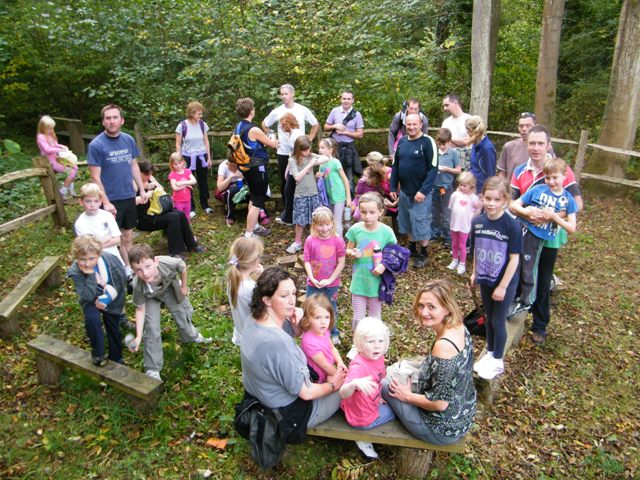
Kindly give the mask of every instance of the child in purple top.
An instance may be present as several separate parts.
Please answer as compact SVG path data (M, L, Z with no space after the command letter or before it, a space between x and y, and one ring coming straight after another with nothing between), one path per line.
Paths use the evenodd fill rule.
M304 315L300 322L300 326L304 332L302 335L300 347L305 354L309 366L318 376L317 383L326 383L327 377L333 375L341 369L346 371L346 367L338 351L331 341L329 332L335 322L335 318L331 303L327 297L319 293L306 298L304 305Z
M360 221L360 213L358 207L360 197L364 194L370 192L377 192L384 196L384 184L386 180L387 173L385 165L385 157L377 151L372 151L366 157L367 166L364 171L356 186L354 199L352 203L352 216L355 221Z
M304 265L307 276L307 297L317 294L323 294L330 300L333 311L333 315L336 319L332 327L331 333L333 344L339 344L339 331L337 327L337 296L340 285L340 275L345 265L346 249L344 240L336 235L335 225L333 215L330 209L326 207L318 207L312 215L311 231L304 244Z

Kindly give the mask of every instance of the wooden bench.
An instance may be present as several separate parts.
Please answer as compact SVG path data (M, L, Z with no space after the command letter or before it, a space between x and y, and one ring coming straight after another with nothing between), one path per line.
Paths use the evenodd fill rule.
M389 445L399 447L396 457L397 478L426 478L435 451L454 453L463 453L465 449L465 438L452 445L434 445L418 439L411 435L397 419L393 421L372 429L366 430L355 429L347 423L343 414L340 410L328 420L315 427L308 428L307 435L345 440L371 442L375 444Z
M36 353L36 365L39 382L48 385L57 385L65 367L90 375L124 392L132 401L137 408L145 409L154 405L163 388L163 383L128 367L111 361L104 367L94 366L89 352L48 335L43 334L27 343L27 348Z
M16 314L20 306L28 296L32 293L42 284L46 286L58 286L61 282L61 275L58 266L60 256L47 256L19 282L17 286L0 302L0 336L5 337L15 333L18 329L18 316Z
M517 314L507 319L506 323L507 333L507 338L505 346L504 355L505 356L516 347L524 334L525 330L525 323L528 312L524 311ZM496 385L500 378L499 376L493 380L486 380L481 378L474 372L474 381L476 388L479 401L486 407L491 407L493 400L493 396ZM482 358L486 353L486 347L481 353L476 361Z

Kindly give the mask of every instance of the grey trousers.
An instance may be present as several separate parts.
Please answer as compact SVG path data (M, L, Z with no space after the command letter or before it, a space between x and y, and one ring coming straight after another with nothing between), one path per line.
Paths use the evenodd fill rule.
M163 356L160 319L161 317L161 303L164 302L168 310L171 314L179 333L181 342L186 343L193 342L197 337L199 332L192 323L193 308L188 298L185 298L182 302L178 302L172 288L168 288L161 297L148 298L145 305L145 322L143 334L144 356L144 361L145 369L160 371L163 367Z
M313 400L312 412L307 425L309 427L314 427L318 425L331 417L340 407L341 399L338 391L324 397Z
M389 391L389 381L386 377L382 382L382 398L387 402L403 425L414 437L432 444L441 445L446 445L455 443L462 437L446 437L435 432L427 425L421 415L418 407L409 403L403 402L390 396Z

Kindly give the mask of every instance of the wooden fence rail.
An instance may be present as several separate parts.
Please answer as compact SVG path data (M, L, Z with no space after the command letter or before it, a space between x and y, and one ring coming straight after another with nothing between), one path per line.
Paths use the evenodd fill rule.
M27 169L20 171L11 172L4 175L0 176L0 186L5 185L17 180L34 177L39 177L45 198L48 204L46 207L40 208L0 225L0 235L10 232L22 226L35 222L44 217L50 214L56 227L64 227L69 225L62 198L57 187L57 181L53 170L47 158L43 157L38 157L33 159L34 168Z

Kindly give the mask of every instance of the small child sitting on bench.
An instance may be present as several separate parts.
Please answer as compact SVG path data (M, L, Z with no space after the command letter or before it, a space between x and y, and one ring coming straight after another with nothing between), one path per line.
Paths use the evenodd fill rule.
M160 372L163 366L163 357L160 318L161 307L163 302L171 314L183 343L211 343L212 339L203 337L192 323L193 308L188 298L187 269L185 262L181 259L168 256L155 256L150 246L145 244L133 245L129 253L129 260L135 275L133 283L133 302L136 306L135 320L136 324L136 337L128 346L133 352L137 352L144 336L144 363L147 376L161 381Z
M373 317L364 317L358 324L354 333L354 343L358 353L349 365L347 375L339 392L342 399L341 407L344 411L347 422L353 427L365 430L373 428L394 420L395 414L388 404L381 398L382 380L386 377L385 356L389 346L389 329L381 320ZM371 442L356 441L358 448L369 458L379 457Z
M124 267L119 257L103 251L101 242L94 235L81 235L73 241L73 254L76 259L66 275L73 280L85 318L85 329L91 345L93 363L97 366L106 366L107 358L104 353L104 334L100 320L101 315L106 329L108 344L108 359L118 363L122 363L122 339L119 325L124 318L123 311L126 289L126 279Z

